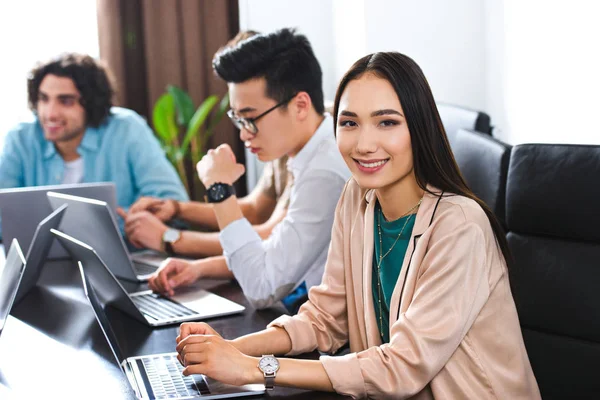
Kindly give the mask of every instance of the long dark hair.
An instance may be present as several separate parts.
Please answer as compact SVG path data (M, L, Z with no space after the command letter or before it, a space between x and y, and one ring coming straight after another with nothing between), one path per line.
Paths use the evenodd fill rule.
M335 99L333 116L336 129L340 98L349 82L369 73L386 80L393 86L402 106L410 133L415 177L420 188L430 193L426 187L428 183L442 191L467 197L477 202L487 215L499 246L508 265L512 265L512 260L503 228L489 207L470 190L458 168L451 149L429 85L421 69L411 58L396 52L381 52L368 55L358 60L343 77L338 87Z

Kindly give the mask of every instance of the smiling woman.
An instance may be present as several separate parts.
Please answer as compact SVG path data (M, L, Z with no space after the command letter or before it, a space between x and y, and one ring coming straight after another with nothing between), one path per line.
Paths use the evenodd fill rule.
M337 206L330 247L321 285L310 289L309 299L294 316L283 316L272 322L266 330L230 341L225 340L206 324L182 324L177 347L186 374L202 373L225 382L257 383L271 379L278 385L339 392L357 398L517 398L537 399L541 396L527 356L509 283L507 242L493 214L467 187L454 160L429 86L419 66L407 56L397 53L375 53L358 60L341 80L335 100L334 115L338 147L352 173ZM317 361L282 358L273 361L271 354L292 355L318 349L322 352L335 353L348 342L351 353L337 357L323 356Z
M0 120L0 150L2 147L5 134L20 121L27 119L30 115L27 105L26 82L29 72L37 61L47 59L63 52L72 51L88 54L98 58L99 51L96 9L96 1L66 0L41 1L33 0L23 0L16 2L0 2L0 15L7 16L0 26L0 54L18 54L18 57L11 57L9 62L3 62L0 83L3 93L0 97L0 108L3 116Z

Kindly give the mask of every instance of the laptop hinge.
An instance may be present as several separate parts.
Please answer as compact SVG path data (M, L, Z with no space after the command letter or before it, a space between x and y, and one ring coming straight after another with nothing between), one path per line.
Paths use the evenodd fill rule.
M138 379L136 379L136 376L141 376L140 373L141 373L137 367L135 360L128 359L123 361L121 365L124 372L130 384L130 387L134 390L135 394L138 399L148 399L149 395L143 386L141 387L138 383Z

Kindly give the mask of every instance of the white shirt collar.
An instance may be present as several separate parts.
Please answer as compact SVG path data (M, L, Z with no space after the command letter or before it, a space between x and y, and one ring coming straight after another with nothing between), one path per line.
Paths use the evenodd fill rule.
M313 157L320 143L329 137L334 137L333 123L333 119L330 114L326 113L323 115L325 117L313 135L300 151L295 156L288 159L287 165L288 169L294 174L303 170Z

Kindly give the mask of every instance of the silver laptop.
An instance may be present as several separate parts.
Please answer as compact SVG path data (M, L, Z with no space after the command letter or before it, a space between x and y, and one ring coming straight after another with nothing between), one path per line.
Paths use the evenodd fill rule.
M21 281L25 268L25 259L17 240L13 239L10 249L7 254L4 265L0 269L0 336L3 330L6 320L11 310L17 290Z
M24 296L36 285L51 248L54 242L54 236L49 230L58 228L68 205L63 205L57 209L39 223L34 234L31 244L27 253L26 260L27 267L25 271L20 285L14 301L16 305L21 301Z
M116 360L125 374L138 399L164 399L168 398L185 399L201 398L216 399L264 394L265 390L264 385L253 385L237 386L227 385L211 379L203 375L182 376L183 367L178 361L176 352L125 358L120 348L116 337L97 293L96 286L88 276L87 270L81 261L78 265L81 275L85 293Z
M246 308L229 300L204 290L190 289L178 292L175 296L167 297L155 293L149 290L128 294L96 251L88 245L62 232L55 230L51 231L72 256L73 260L81 262L85 272L94 286L103 306L111 305L141 322L154 327L233 314L242 312Z
M49 191L64 193L97 199L108 203L112 210L116 210L116 191L114 183L87 183L83 184L61 185L0 189L0 211L1 233L4 243L9 244L16 237L24 251L28 251L38 223L49 215L53 210L48 201L46 194ZM69 257L65 250L61 248L59 244L54 244L51 249L48 257L52 259Z
M135 282L146 281L157 270L158 266L145 263L139 263L134 261L119 230L114 210L104 201L92 199L60 193L48 192L47 196L51 206L55 209L67 203L69 207L68 212L63 219L60 230L65 233L93 246L103 260L116 277Z

